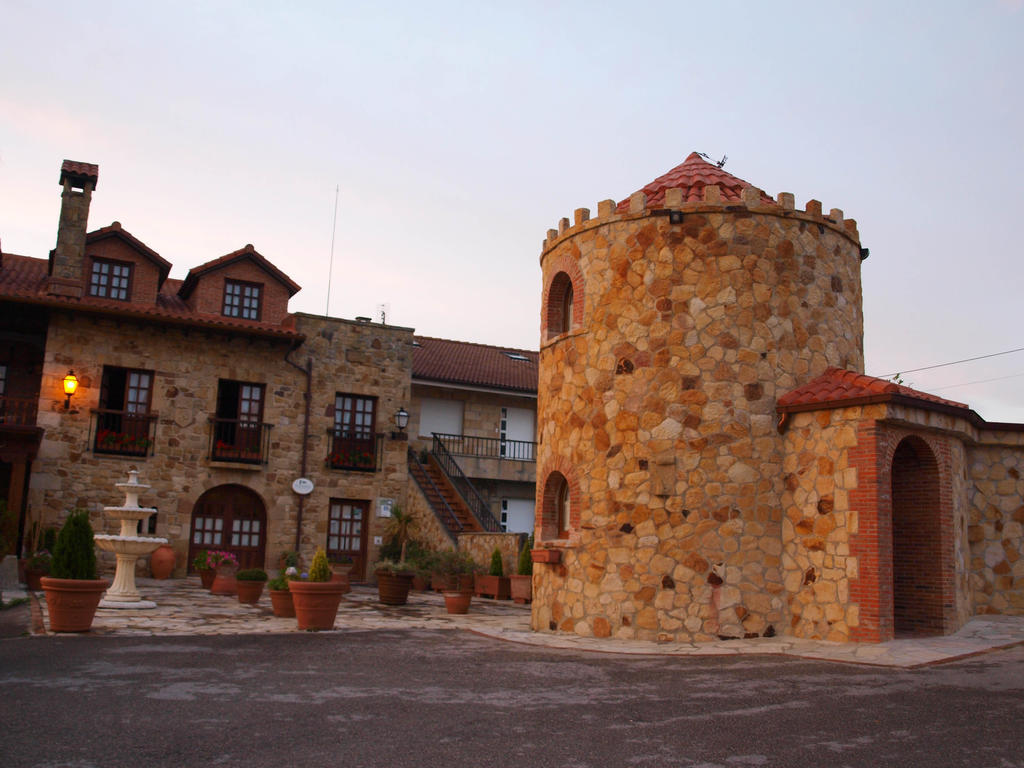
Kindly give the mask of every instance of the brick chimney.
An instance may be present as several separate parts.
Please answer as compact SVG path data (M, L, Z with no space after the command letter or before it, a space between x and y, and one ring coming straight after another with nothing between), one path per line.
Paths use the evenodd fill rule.
M63 191L56 246L50 257L48 288L48 293L52 295L79 297L83 296L85 284L85 250L88 215L92 191L96 188L98 180L98 166L94 164L64 160L61 168L60 181Z

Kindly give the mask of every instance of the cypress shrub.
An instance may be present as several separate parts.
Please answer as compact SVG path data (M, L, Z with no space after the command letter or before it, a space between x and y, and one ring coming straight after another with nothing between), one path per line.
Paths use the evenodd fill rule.
M94 547L93 530L89 521L88 510L76 509L69 514L56 539L51 566L51 576L55 578L86 580L97 579L96 555Z
M532 575L533 567L531 553L533 546L533 535L531 534L519 553L517 570L519 575Z
M318 548L311 564L308 575L308 581L313 582L329 582L332 578L332 573L326 553L322 548Z
M503 566L501 553L499 549L495 548L492 553L491 558L489 575L503 577Z

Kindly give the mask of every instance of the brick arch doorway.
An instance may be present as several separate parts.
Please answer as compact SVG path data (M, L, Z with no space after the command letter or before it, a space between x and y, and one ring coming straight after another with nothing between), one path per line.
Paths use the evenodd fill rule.
M932 450L924 440L914 435L903 439L897 446L893 456L891 477L892 497L892 524L893 624L896 635L942 635L944 627L944 606L952 598L948 593L951 582L947 569L952 555L944 551L943 520L938 463Z
M261 497L254 491L244 486L230 484L215 487L202 494L193 507L189 546L189 570L193 559L198 552L205 549L214 549L233 552L239 560L240 568L263 568L265 563L266 535L266 510Z

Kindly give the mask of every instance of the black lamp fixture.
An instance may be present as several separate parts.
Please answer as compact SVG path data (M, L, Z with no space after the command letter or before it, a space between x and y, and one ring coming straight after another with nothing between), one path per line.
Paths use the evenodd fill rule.
M64 408L65 410L69 410L71 397L74 395L77 390L79 383L77 378L74 374L72 370L69 369L68 373L62 380L63 389L66 396Z
M391 435L392 439L407 439L405 431L408 425L410 416L404 407L400 407L398 411L394 415L394 421L396 429Z

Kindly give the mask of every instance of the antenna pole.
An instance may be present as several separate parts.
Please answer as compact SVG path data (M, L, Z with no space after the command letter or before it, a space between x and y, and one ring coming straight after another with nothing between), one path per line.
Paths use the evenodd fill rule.
M336 185L336 193L334 207L334 211L332 227L332 234L330 254L328 283L327 290L327 297L325 311L325 317L329 316L330 295L332 278L334 253L338 203L339 189L339 185Z

